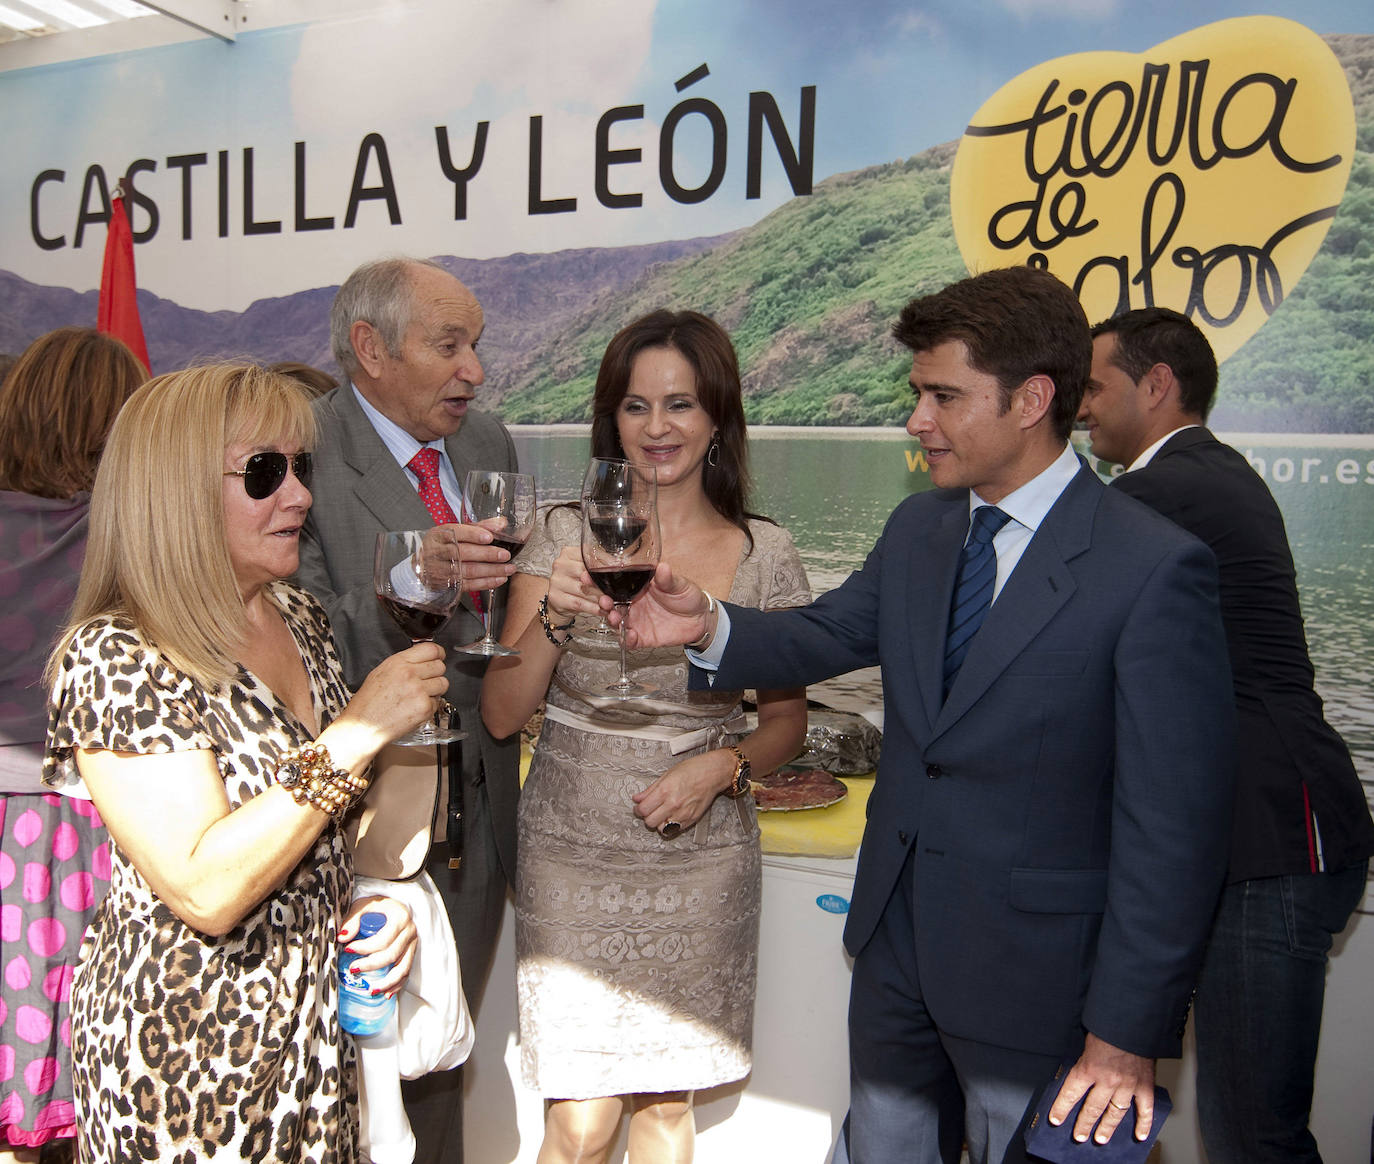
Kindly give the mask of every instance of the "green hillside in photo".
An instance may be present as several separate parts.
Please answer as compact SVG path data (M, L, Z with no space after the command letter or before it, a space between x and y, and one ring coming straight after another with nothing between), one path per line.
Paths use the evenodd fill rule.
M901 422L909 412L908 361L885 335L898 310L912 295L937 288L964 275L948 212L948 185L953 146L942 146L911 159L833 177L706 253L652 269L633 285L591 306L574 325L514 362L499 409L506 422L549 423L585 421L597 365L608 340L623 324L658 306L697 309L715 317L732 333L742 363L749 423L815 425L886 425Z
M739 352L744 377L746 414L751 424L886 426L902 423L909 413L908 357L886 334L904 302L965 275L948 211L949 175L957 143L946 143L911 158L831 177L761 220L701 253L652 267L628 286L597 298L569 323L508 360L496 408L508 423L585 422L599 357L616 329L658 306L699 309L729 328ZM1300 281L1261 330L1224 364L1214 424L1223 430L1374 433L1374 36L1350 35L1326 38L1346 70L1356 105L1357 149L1347 191L1321 250Z

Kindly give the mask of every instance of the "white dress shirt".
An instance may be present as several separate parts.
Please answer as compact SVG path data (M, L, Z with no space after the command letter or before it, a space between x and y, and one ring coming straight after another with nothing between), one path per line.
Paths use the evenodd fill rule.
M1131 464L1124 469L1125 472L1130 472L1144 467L1149 464L1160 448L1176 434L1189 428L1201 426L1194 424L1188 424L1179 427L1164 435L1148 447L1133 460Z

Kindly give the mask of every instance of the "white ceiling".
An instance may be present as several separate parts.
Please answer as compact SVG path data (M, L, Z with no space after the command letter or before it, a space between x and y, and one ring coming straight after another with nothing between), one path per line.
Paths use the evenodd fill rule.
M229 43L248 31L327 20L350 19L409 4L416 0L0 0L0 72L42 66L210 37Z
M155 10L133 0L0 0L0 42L26 37L43 36L151 15Z
M248 18L247 0L108 0L0 0L0 71L76 59L158 43L212 36L231 43Z

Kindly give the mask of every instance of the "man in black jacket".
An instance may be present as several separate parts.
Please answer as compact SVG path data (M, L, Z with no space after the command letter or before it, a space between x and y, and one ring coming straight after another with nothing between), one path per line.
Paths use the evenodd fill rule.
M1368 859L1374 851L1374 824L1347 749L1323 716L1304 633L1292 557L1280 511L1263 482L1242 456L1202 427L1217 389L1217 365L1208 341L1191 321L1173 310L1149 307L1120 314L1094 327L1093 375L1080 410L1096 458L1126 467L1114 485L1182 526L1212 547L1220 570L1222 612L1234 676L1238 733L1235 813L1228 877L1195 999L1199 1119L1209 1164L1297 1164L1321 1159L1308 1123L1322 1010L1327 951L1364 894Z

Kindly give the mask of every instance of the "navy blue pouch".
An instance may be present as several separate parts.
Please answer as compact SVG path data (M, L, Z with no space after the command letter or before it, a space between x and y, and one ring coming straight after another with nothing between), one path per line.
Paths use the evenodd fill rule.
M1073 1063L1060 1063L1053 1079L1044 1087L1024 1134L1026 1149L1031 1156L1058 1164L1144 1164L1173 1105L1166 1089L1156 1085L1152 1126L1147 1139L1141 1142L1134 1137L1136 1110L1134 1101L1106 1144L1099 1144L1091 1136L1085 1143L1073 1139L1073 1129L1085 1098L1079 1101L1059 1126L1050 1125L1048 1114Z

